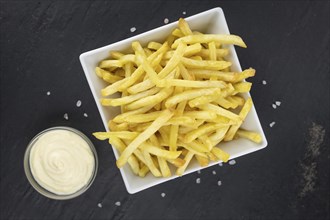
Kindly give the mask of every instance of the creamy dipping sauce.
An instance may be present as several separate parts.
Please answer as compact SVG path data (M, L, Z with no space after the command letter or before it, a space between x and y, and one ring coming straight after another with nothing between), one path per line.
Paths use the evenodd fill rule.
M93 174L95 167L95 160L93 152L86 141L77 134L71 131L58 129L60 130L55 130L49 131L41 135L33 145L30 154L29 160L31 172L34 178L40 186L53 193L60 195L68 195L76 192L88 184Z

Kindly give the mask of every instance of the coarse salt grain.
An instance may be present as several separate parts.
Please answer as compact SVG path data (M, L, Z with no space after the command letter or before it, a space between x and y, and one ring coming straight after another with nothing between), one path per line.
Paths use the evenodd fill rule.
M65 113L63 117L64 117L64 119L68 120L69 119L68 114L69 113Z
M135 32L136 31L136 27L131 27L130 30L130 32Z
M276 101L275 103L278 107L279 105L280 107L281 103L280 101Z
M184 11L181 13L185 15L186 13L186 11Z
M47 91L47 92L48 97L51 93L50 91Z
M275 110L277 107L277 105L273 104L272 105L272 106Z
M165 193L161 193L161 197L165 198L164 197L167 195Z
M229 163L229 165L235 165L236 163L236 161L234 160L230 160Z
M101 208L102 208L102 204L100 203L98 203L98 207Z
M265 85L268 83L264 80L262 80L262 84Z
M217 182L218 186L221 186L222 184L222 182L220 180Z
M216 175L216 171L213 170L212 173L214 175Z
M275 124L275 122L272 122L268 125L271 127L273 127Z
M201 171L199 170L196 172L199 174L201 174Z
M201 180L200 178L197 178L196 181L197 184L200 184Z
M221 162L217 165L222 166L223 166L223 163Z
M76 103L76 106L79 107L82 105L82 101L80 100L79 99Z
M117 206L121 206L121 202L118 201L114 204Z
M165 24L168 24L169 23L169 19L167 18L165 18L164 21Z
M85 116L83 117L88 117L88 114L86 113L82 114Z

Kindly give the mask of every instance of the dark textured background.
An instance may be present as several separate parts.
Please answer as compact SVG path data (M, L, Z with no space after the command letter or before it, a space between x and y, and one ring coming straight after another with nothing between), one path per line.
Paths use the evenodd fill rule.
M1 219L329 219L329 74L329 1L308 2L300 1L295 2L197 1L184 2L168 1L91 1L72 2L68 1L51 2L46 1L1 1L0 21L1 29L0 49L1 53L1 189ZM91 136L92 132L104 129L96 106L78 59L79 55L83 52L106 45L163 25L164 18L174 21L183 16L188 16L219 6L223 8L231 32L242 36L249 48L236 50L243 68L253 67L257 69L257 75L251 80L254 84L251 94L269 143L265 149L237 159L236 166L216 166L157 186L133 195L127 193L120 174L115 165L114 153L106 143L97 141ZM23 154L30 139L41 130L56 125L67 125L81 130L93 140L99 155L99 172L92 187L80 197L66 201L50 200L40 195L29 185L23 170ZM275 110L270 105L278 99L283 104ZM83 101L82 108L74 106L79 98ZM62 115L67 112L70 120L64 120ZM268 127L271 121L277 122L273 128ZM201 177L201 184L194 183L197 177ZM129 31L134 25L137 29L134 34ZM120 207L114 206L117 201L122 202ZM222 187L217 185L218 180L222 180ZM166 193L165 199L160 196L162 192ZM265 78L267 85L260 83ZM83 116L84 112L88 114L88 119ZM102 203L103 207L99 208L97 203ZM50 96L45 95L47 91L51 92ZM218 174L212 175L214 169Z

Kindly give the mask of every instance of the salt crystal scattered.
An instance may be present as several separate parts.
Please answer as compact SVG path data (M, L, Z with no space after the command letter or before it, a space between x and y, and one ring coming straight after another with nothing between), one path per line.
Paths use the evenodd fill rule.
M117 206L121 206L121 202L118 201L114 204Z
M201 171L199 170L196 172L199 174L201 174Z
M201 180L200 178L197 178L196 181L197 184L200 184Z
M275 122L272 122L268 125L271 127L273 127L275 124Z
M275 103L278 107L279 105L280 107L281 103L280 101L276 101Z
M50 91L47 91L47 92L48 97L51 93Z
M82 114L85 116L83 117L88 117L88 114L86 113Z
M135 32L136 31L136 27L131 27L130 30L131 32Z
M214 175L216 175L216 171L213 170L212 173Z
M186 13L186 11L184 11L181 13L185 15Z
M69 113L65 113L63 117L64 117L64 119L68 120L69 119L68 114Z
M268 83L264 80L262 80L262 84L265 85Z
M277 107L277 105L273 104L272 105L272 106L275 110Z
M236 163L236 161L234 160L230 160L229 163L229 165L235 165Z
M102 208L102 204L100 203L98 203L98 207L101 208Z
M218 186L221 186L222 184L222 182L220 180L217 182Z
M167 18L165 18L164 21L165 24L168 24L169 23L169 19Z
M165 198L164 197L167 195L165 193L161 193L161 197Z
M222 166L223 166L223 163L221 162L217 165Z
M79 107L82 105L82 101L80 100L79 99L76 103L76 106Z

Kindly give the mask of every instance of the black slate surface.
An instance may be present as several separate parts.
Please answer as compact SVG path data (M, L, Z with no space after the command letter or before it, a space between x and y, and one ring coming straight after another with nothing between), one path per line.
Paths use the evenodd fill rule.
M1 37L0 43L1 59L1 195L0 219L329 219L329 74L329 1L264 2L228 1L181 1L56 1L1 1L0 17ZM249 49L236 49L243 68L253 67L257 69L257 75L249 81L254 83L251 94L269 143L268 148L236 159L236 165L216 166L203 170L201 174L195 173L151 188L133 195L127 193L120 174L115 165L114 153L106 143L97 141L91 136L92 132L104 129L95 103L78 59L79 55L83 52L109 44L163 25L166 17L170 22L213 8L222 6L231 32L242 36ZM80 197L66 201L51 200L39 195L29 184L23 171L23 155L29 140L39 131L55 125L67 125L81 130L93 140L99 155L99 172L92 187ZM274 110L271 105L277 99L283 103ZM75 102L82 99L82 106L78 109ZM63 117L63 113L69 113L68 122ZM133 25L137 29L135 33L129 32ZM268 127L272 120L276 122L273 128ZM202 179L200 184L195 184L198 177ZM221 186L216 185L218 180L223 181ZM267 80L267 85L261 84L262 80ZM122 206L114 205L119 200ZM161 198L163 191L167 195ZM47 97L47 90L52 93ZM214 169L217 175L211 174ZM87 118L82 115L88 113Z

